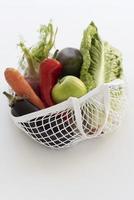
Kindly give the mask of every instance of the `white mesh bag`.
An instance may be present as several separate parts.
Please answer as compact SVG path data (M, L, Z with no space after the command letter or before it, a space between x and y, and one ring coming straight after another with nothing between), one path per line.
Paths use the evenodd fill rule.
M16 125L23 131L36 141L48 147L56 149L68 147L72 146L74 144L83 140L88 139L111 133L115 131L121 122L124 110L125 102L126 98L125 91L125 85L123 80L116 80L96 88L89 92L84 96L78 99L78 98L71 97L67 100L62 103L56 105L39 111L18 117L11 116Z

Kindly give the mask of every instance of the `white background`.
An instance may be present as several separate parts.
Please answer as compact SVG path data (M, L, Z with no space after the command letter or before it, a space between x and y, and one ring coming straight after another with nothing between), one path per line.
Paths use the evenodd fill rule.
M13 0L4 0L0 2L0 199L3 200L64 200L75 200L85 199L100 200L112 200L116 199L127 200L134 200L134 104L134 9L133 0L115 0L109 1L105 0L99 1L95 0L91 1L81 0L83 1L71 0L65 1L25 0L21 1ZM4 69L8 66L17 66L18 60L18 50L16 45L19 40L20 35L31 43L36 41L37 37L36 31L40 24L47 23L51 17L55 24L59 27L59 31L57 39L57 47L62 48L68 46L79 47L83 30L88 24L92 20L96 23L100 31L102 37L110 42L122 51L124 58L124 67L128 82L129 95L127 112L123 124L118 132L101 138L83 142L75 146L70 149L58 151L49 150L36 143L16 128L9 117L8 112L7 99L2 95L2 91L8 89L3 76Z

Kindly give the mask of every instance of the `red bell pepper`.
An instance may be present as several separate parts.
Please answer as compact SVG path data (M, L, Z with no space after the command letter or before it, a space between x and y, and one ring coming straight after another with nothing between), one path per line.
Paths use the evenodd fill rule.
M40 65L40 69L39 73L40 77L40 92L42 101L44 102L47 107L54 105L54 103L52 99L51 94L52 89L57 82L58 79L62 71L62 66L60 62L55 59L51 59L49 58L42 61L42 63Z

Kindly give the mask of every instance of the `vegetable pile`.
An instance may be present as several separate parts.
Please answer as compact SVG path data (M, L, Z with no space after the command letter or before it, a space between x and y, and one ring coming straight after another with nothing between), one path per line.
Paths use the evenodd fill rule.
M49 107L66 100L70 97L76 97L78 98L84 95L91 90L104 83L113 81L115 79L121 79L123 75L122 62L122 58L121 53L107 42L103 41L100 37L96 26L92 21L89 25L84 31L82 39L80 46L80 49L73 48L71 47L67 47L59 51L55 49L55 41L57 32L57 28L55 31L53 24L51 22L46 25L41 25L39 32L39 42L31 47L27 47L24 41L20 41L19 46L22 53L18 69L12 68L10 67L5 69L5 78L7 82L12 89L10 93L3 92L9 100L9 106L11 107L11 111L12 115L16 116L20 116L43 109ZM23 72L21 75L20 71Z

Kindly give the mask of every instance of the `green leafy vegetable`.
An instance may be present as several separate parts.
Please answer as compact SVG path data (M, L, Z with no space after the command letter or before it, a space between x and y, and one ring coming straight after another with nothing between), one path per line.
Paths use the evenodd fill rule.
M81 68L80 77L80 79L84 82L87 87L88 91L104 83L105 82L109 82L115 79L120 78L121 78L122 74L122 60L121 55L118 50L112 47L107 43L102 41L99 36L97 28L93 22L90 23L90 24L84 32L80 50L83 56L83 64Z
M49 25L41 25L40 27L39 34L40 34L39 38L39 42L35 45L29 48L26 46L24 41L22 41L19 43L19 47L20 47L23 53L22 57L20 61L20 67L24 70L26 74L32 76L36 76L38 73L39 65L43 59L44 59L50 56L50 51L53 47L55 42L55 38L57 33L57 28L54 32L54 29L52 24L51 22L47 24Z
M83 65L81 69L80 77L82 81L86 84L88 90L92 90L91 89L96 87L97 84L98 86L100 79L100 72L102 59L102 43L99 37L96 26L95 25L92 21L91 23L84 32L80 50L83 56ZM102 69L102 71L103 74L103 70Z
M105 78L105 82L111 82L112 80L120 78L121 80L123 73L122 60L122 56L120 52L115 48L110 45L109 44L108 42L104 42L104 55L105 75L104 73Z

